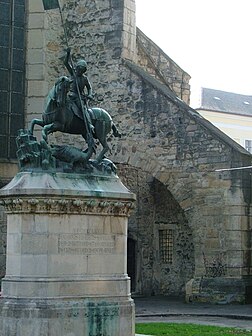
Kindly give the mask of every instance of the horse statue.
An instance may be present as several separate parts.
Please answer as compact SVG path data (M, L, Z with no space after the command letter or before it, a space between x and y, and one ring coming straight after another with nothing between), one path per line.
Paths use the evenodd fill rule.
M32 119L30 126L30 134L33 134L34 126L38 125L42 127L42 137L47 144L48 140L48 135L54 132L59 131L65 133L82 135L88 145L87 154L87 161L95 151L93 138L97 139L103 148L96 159L96 163L100 163L104 157L105 153L110 149L107 140L107 135L112 129L114 137L119 137L121 136L113 122L111 117L108 112L101 108L88 108L86 113L89 113L90 119L94 128L92 133L88 128L87 121L75 115L74 110L72 107L72 103L68 97L68 93L72 82L72 80L65 76L60 76L50 91L47 97L44 112L43 110L42 119Z

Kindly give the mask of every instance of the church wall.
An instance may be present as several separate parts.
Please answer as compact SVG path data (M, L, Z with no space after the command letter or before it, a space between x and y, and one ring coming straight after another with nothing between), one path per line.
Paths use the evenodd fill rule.
M4 212L2 206L0 209L0 278L1 278L5 275L6 257L6 235L7 231L6 220L6 216Z
M36 1L28 0L26 5L27 19L26 44L26 91L25 116L25 125L27 128L33 118L40 118L43 110L46 97L50 87L47 74L49 69L47 66L47 51L48 51L46 39L47 18L44 14L43 5L42 1ZM35 131L35 135L40 135L39 133Z
M191 77L182 69L151 40L138 28L136 37L137 43L137 64L149 73L155 76L159 80L163 83L169 86L171 90L173 90L178 97L188 104L190 103L190 88L189 81Z
M125 185L137 195L136 207L129 220L129 228L128 233L130 238L134 239L136 243L136 273L135 277L136 281L134 293L148 295L183 295L185 291L185 283L190 280L193 275L194 267L194 248L192 240L192 234L182 210L166 187L151 175L140 169L124 164L118 164L118 173Z
M198 117L188 114L163 96L159 90L152 87L143 81L139 84L140 79L131 74L131 89L135 96L137 89L141 87L139 101L143 102L142 108L132 113L131 118L122 116L120 126L124 133L128 135L127 140L122 139L114 149L114 160L128 163L148 171L165 184L185 212L189 224L193 229L193 236L195 248L196 271L198 275L204 275L205 271L203 252L210 257L218 256L225 249L225 257L229 258L228 276L235 276L247 271L242 259L234 266L232 259L235 254L237 259L246 248L242 243L242 239L234 241L231 237L236 234L230 226L232 220L246 221L248 207L246 195L250 187L240 184L246 179L249 183L249 176L232 173L220 174L215 172L215 169L228 167L232 165L246 164L251 159L237 152L235 156L231 146L218 138L214 133L197 122ZM236 229L242 224L237 223ZM230 213L234 215L231 220Z
M242 166L251 164L251 156L179 99L167 85L151 76L141 67L137 66L137 51L132 40L135 33L134 24L134 1L112 0L98 0L94 1L82 0L64 0L63 11L74 61L83 56L88 63L88 76L98 97L103 98L102 102L94 104L104 108L111 114L122 135L121 140L109 138L112 151L110 157L114 162L132 167L138 172L143 187L143 194L138 194L142 189L130 183L137 192L140 206L144 206L144 200L149 199L140 218L135 214L130 225L133 236L137 220L141 221L141 242L138 246L139 260L143 259L145 281L138 279L139 292L151 293L150 288L157 294L183 293L186 281L191 277L195 279L206 276L206 262L211 264L214 258L220 258L225 269L218 277L227 281L235 279L251 278L251 253L250 176L248 171L217 173L216 169ZM66 74L62 60L66 47L63 32L59 25L59 14L56 9L42 14L42 8L35 6L32 0L29 4L31 18L43 14L43 20L34 27L31 21L28 31L28 48L37 55L41 53L42 59L37 59L39 66L32 64L36 58L27 58L27 109L27 122L41 112L43 108L41 103L49 88L59 75ZM182 250L178 245L175 249L177 254L173 269L159 267L157 257L157 223L171 228L176 221L175 230L180 242L190 236ZM73 144L80 147L85 145L79 136L73 137L57 133L49 139L54 142ZM185 275L179 252L180 248L182 255L189 255ZM145 222L155 210L155 219L147 226L148 232L147 236ZM206 294L209 300L218 300L218 295L211 291ZM154 238L152 250L146 247L152 234ZM121 175L127 182L128 173L126 169ZM180 279L172 287L170 279ZM168 203L172 205L170 210L165 208ZM124 10L127 6L127 21ZM169 78L168 71L163 77ZM147 184L150 179L155 184ZM161 68L164 74L164 61ZM242 296L237 299L243 301Z

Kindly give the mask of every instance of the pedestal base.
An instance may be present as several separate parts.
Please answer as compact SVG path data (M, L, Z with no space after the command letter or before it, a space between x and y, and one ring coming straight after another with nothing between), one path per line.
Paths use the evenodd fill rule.
M132 318L134 315L134 305L133 300L129 299L128 301L124 300L115 301L107 298L101 299L65 300L38 300L16 299L0 299L0 336L10 335L21 336L44 336L48 335L53 336L114 336L135 335L134 330L134 322Z
M7 252L6 275L2 282L3 297L0 301L0 336L134 336L134 303L130 296L130 281L127 275L127 232L128 216L135 197L122 184L116 175L104 176L88 174L70 174L62 173L24 172L17 175L0 193L0 200L7 213Z

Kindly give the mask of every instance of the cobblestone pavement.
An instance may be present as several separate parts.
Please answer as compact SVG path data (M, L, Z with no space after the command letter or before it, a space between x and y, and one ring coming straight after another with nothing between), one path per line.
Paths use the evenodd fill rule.
M194 323L199 324L232 327L240 328L248 330L252 330L252 304L242 305L238 304L220 305L197 303L184 303L182 299L163 297L149 297L147 298L139 297L134 298L136 309L136 322L165 322L188 323Z

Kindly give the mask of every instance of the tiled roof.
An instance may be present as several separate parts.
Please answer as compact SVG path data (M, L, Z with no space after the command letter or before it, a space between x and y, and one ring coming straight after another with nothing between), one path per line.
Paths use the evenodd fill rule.
M217 90L206 88L202 88L201 97L201 106L196 110L202 110L200 109L236 114L252 116L252 95L245 95L234 93Z

